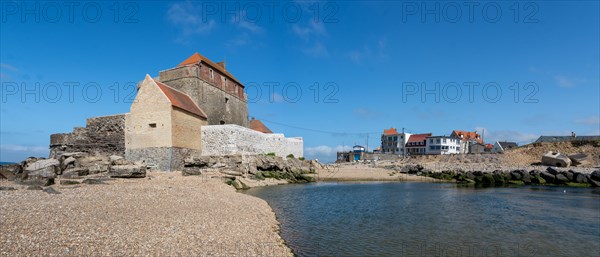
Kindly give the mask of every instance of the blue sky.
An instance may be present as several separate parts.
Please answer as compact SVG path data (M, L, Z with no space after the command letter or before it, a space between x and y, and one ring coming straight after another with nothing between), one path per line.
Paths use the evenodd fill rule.
M407 132L447 135L454 129L484 132L485 141L505 140L527 143L542 135L567 135L574 131L579 135L600 134L599 38L600 8L597 1L503 2L402 2L398 1L304 2L220 2L216 1L150 2L67 2L3 1L0 12L0 78L2 83L0 161L19 161L28 156L47 156L50 133L70 132L74 126L85 126L85 118L128 112L134 84L148 74L156 76L159 71L173 67L197 51L215 61L226 60L228 70L247 86L250 115L260 119L275 132L304 137L305 157L329 161L335 159L335 151L357 144L378 146L383 128L406 128Z

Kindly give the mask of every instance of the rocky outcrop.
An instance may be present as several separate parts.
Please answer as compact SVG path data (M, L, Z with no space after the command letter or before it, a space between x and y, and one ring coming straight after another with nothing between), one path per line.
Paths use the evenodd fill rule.
M596 170L589 174L582 173L572 170L565 171L550 167L543 171L535 170L527 171L522 169L505 171L497 170L492 172L470 171L444 171L438 172L421 169L417 166L411 166L404 169L408 172L414 172L418 170L415 174L466 184L480 184L489 186L516 185L562 185L582 187L590 186L593 187L600 187L600 170Z
M241 178L259 180L270 178L278 180L284 180L292 183L307 182L315 181L311 177L304 174L313 173L322 165L315 161L307 161L294 158L286 158L268 155L231 155L229 156L204 156L188 158L184 162L183 175L205 175L213 177L222 177L232 180L228 183L239 189L246 187L244 182L235 178Z
M142 178L146 176L146 171L147 167L142 163L135 163L124 159L123 157L114 155L109 157L103 156L90 156L82 152L74 152L70 153L63 153L53 158L46 159L30 157L19 164L5 165L0 166L0 179L12 180L24 185L35 187L45 187L54 184L56 179L64 179L69 180L78 179L82 179L87 176L96 174L101 177L128 178Z

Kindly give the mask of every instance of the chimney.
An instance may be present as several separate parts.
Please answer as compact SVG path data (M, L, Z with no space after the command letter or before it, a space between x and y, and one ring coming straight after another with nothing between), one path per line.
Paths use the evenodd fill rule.
M220 66L224 69L226 69L226 65L225 61L220 61L222 62L219 62L216 64Z

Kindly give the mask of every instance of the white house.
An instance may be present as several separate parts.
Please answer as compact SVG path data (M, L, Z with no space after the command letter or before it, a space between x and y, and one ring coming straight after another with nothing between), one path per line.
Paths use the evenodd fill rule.
M399 155L405 155L406 153L405 147L411 135L412 134L406 133L398 133L394 127L389 129L384 129L384 133L382 134L381 141L381 147L382 153L392 154Z
M426 154L437 155L453 154L457 154L461 153L461 139L456 137L446 136L430 136L426 138Z

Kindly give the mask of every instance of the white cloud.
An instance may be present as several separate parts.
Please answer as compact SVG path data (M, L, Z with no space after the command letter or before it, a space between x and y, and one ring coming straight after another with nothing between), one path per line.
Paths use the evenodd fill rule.
M21 152L40 153L47 153L49 150L47 146L35 146L15 145L0 145L0 150L5 151Z
M182 37L184 37L177 40L180 41L185 41L186 37L197 34L203 34L207 33L217 26L214 20L203 19L201 10L191 2L187 1L186 2L178 3L171 4L167 12L166 17L168 21L180 28L183 34Z
M19 71L18 70L18 69L11 65L4 63L0 63L0 69L3 70L7 70L15 72Z
M600 117L598 116L590 116L590 117L579 119L578 118L575 122L580 124L596 126L600 125Z
M312 17L309 21L308 25L304 26L302 26L298 24L294 24L292 27L292 31L299 37L307 41L311 39L311 37L323 35L326 35L327 33L326 29L322 22L318 21L316 21Z
M270 101L276 103L280 103L284 102L285 99L284 98L281 94L274 92L271 97Z
M478 126L475 129L479 134L483 136L486 143L493 143L497 141L502 141L517 142L519 145L531 143L541 135L530 133L525 133L517 131L509 130L498 130L490 131L483 127Z
M374 119L380 117L382 114L376 111L371 110L366 108L358 108L353 110L354 113L357 117L365 119Z
M322 162L334 162L337 157L337 152L348 151L352 149L350 146L340 146L342 145L335 146L319 145L321 146L309 147L304 148L304 154L307 159L317 159Z
M237 16L232 16L230 22L235 25L242 29L244 29L256 34L264 32L264 29L256 24L255 22L252 22L246 19L245 20L246 15L245 11L240 11Z
M575 86L575 82L571 79L568 78L568 77L560 75L556 75L554 78L556 82L557 82L560 87L573 87Z
M303 52L308 55L314 57L328 57L329 55L329 53L327 49L321 42L317 41L313 46L303 49Z

